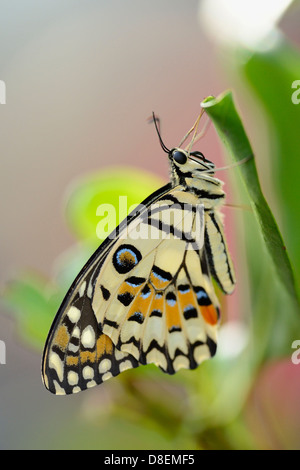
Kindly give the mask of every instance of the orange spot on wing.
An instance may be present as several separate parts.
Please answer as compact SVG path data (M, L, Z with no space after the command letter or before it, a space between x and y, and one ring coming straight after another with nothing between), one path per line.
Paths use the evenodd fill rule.
M98 358L102 356L104 353L109 354L111 354L113 349L113 345L111 340L107 335L103 334L101 334L98 339L96 345L96 350L97 356Z
M79 362L78 356L67 356L66 362L67 366L77 366L78 364L78 360Z
M134 296L135 296L138 291L139 291L140 287L141 286L132 286L125 282L123 282L120 287L118 293L118 295L121 295L127 293L127 292Z
M80 353L80 357L81 363L84 363L89 362L94 363L96 358L96 354L95 350L94 352L87 351L83 351Z
M156 273L151 272L150 277L150 281L153 286L156 290L161 290L165 289L168 285L170 281L161 279L156 275L154 274Z
M173 306L168 304L166 301L166 308L165 306L166 311L166 315L167 329L169 330L173 327L177 327L181 328L181 323L178 303L176 300L176 302Z
M162 312L163 315L164 309L164 297L165 296L161 295L158 297L157 298L155 294L153 301L152 302L151 309L149 313L151 314L152 311L157 310Z
M65 351L69 342L70 337L66 326L64 325L61 325L56 334L54 342L62 351Z
M128 251L124 251L126 252L122 253L119 255L120 263L124 264L125 263L129 263L133 265L135 264L136 260L133 254Z
M193 293L191 290L185 293L177 292L177 295L182 311L189 305L193 305L197 310L198 308L198 306L196 302L195 303L195 298Z
M154 293L152 286L148 284L149 290L148 294L143 294L143 292L140 292L139 294L132 303L131 307L128 312L127 317L127 319L131 317L135 312L141 312L144 317L148 314L148 311L153 299Z
M201 313L204 319L208 324L213 325L217 324L218 320L218 313L215 307L212 304L208 306L201 306Z

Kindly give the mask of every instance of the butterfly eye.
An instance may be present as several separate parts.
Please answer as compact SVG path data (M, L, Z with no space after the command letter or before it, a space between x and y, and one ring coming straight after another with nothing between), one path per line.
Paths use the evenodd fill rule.
M172 155L174 161L179 164L185 164L187 160L187 157L185 153L179 150L177 150L173 152Z

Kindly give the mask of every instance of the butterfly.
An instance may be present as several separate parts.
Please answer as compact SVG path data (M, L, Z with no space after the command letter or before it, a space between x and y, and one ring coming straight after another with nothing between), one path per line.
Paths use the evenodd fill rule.
M159 119L153 114L153 119L162 149L167 155L170 166L170 182L152 194L115 229L90 258L72 284L61 305L51 327L45 346L42 363L42 377L47 390L58 395L73 394L93 387L128 369L153 363L166 373L173 374L182 369L194 369L203 361L215 355L217 346L217 336L220 319L219 303L212 282L213 278L224 294L232 294L236 282L233 268L224 235L222 218L220 210L225 198L222 182L214 176L215 166L198 151L192 151L192 146L201 136L198 129L202 111L195 123L182 140L178 147L167 149L161 137ZM191 142L184 150L181 146L192 133ZM196 227L198 218L201 223ZM142 233L149 236L137 236Z

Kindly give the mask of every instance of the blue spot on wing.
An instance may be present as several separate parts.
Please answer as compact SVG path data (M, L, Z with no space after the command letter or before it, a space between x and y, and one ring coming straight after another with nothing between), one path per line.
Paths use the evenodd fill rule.
M170 273L163 270L156 266L153 266L152 271L153 275L158 279L163 282L170 281L172 280L172 277Z
M122 265L123 263L122 259L121 261L121 256L128 253L134 257L134 263L137 264L137 257L135 253L131 250L127 248L126 248L119 250L117 253L117 260L118 264Z
M148 285L144 285L146 286L142 289L141 293L141 297L145 299L149 297L151 293L151 291Z
M207 305L211 305L211 301L206 292L202 287L194 287L194 290L196 294L197 300L199 305L203 305L203 306Z
M166 296L166 301L168 305L173 307L174 305L175 307L176 301L176 297L174 293L173 292L169 292Z

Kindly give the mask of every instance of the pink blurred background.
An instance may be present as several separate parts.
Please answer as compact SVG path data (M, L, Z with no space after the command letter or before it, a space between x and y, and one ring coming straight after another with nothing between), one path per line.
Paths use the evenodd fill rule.
M0 106L1 198L1 284L13 278L24 268L29 267L50 276L53 260L74 242L63 219L62 205L68 185L78 176L113 165L133 165L168 179L167 161L161 149L153 126L147 124L147 119L154 110L161 118L162 135L167 147L176 146L197 117L200 101L208 95L216 95L233 85L217 63L214 46L202 30L197 17L198 0L153 0L149 2L134 0L107 2L103 1L35 0L9 0L0 2L0 79L5 81L7 89L7 104ZM0 369L0 448L45 447L58 444L48 440L58 426L71 426L74 398L67 402L46 395L39 375L40 357L18 342L12 317L0 312L0 337L7 345L7 364ZM196 147L218 166L224 165L223 150L211 127L206 136ZM236 88L236 96L244 114L241 92ZM237 204L227 184L228 200ZM230 227L232 215L228 212L226 222ZM226 172L218 176L228 182ZM236 293L229 302L236 302ZM233 239L229 243L233 252ZM66 418L61 417L62 409Z

